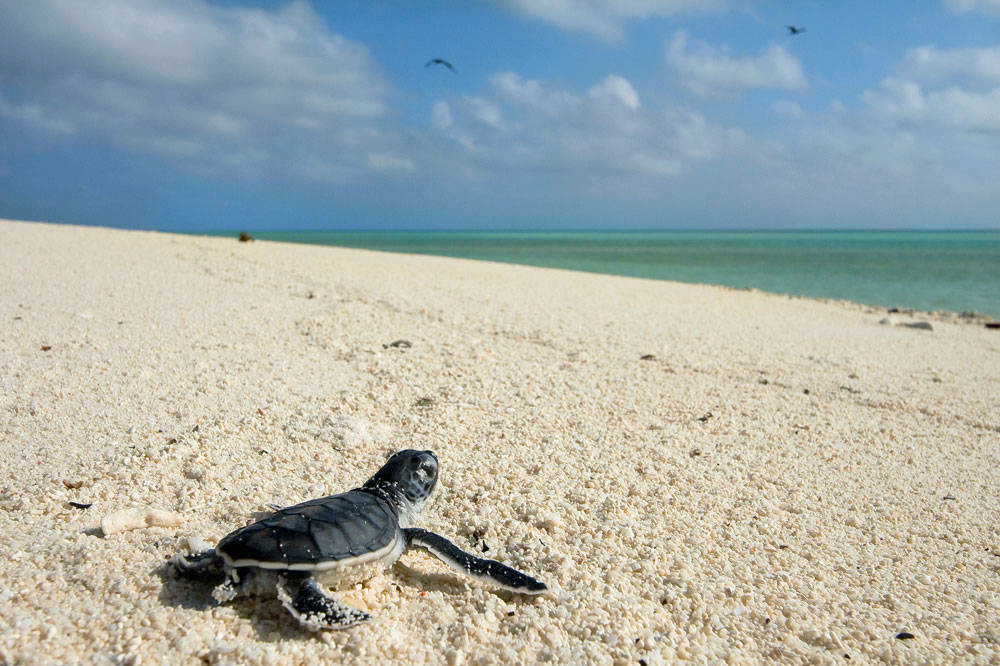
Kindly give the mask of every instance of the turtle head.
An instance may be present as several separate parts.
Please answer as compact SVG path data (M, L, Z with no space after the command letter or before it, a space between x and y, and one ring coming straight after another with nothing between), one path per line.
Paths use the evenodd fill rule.
M390 491L392 495L398 499L399 509L409 517L414 517L421 509L436 485L438 474L438 460L432 451L403 450L392 455L379 471L364 484L364 488L384 488Z

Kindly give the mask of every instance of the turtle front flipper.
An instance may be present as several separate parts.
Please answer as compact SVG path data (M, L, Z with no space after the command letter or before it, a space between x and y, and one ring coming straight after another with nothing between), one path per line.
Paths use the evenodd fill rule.
M277 582L277 595L283 606L304 626L312 631L345 629L370 619L369 614L340 602L326 593L311 576L301 576L281 575Z
M535 595L545 592L548 588L545 584L530 576L494 560L479 558L462 550L444 537L420 528L408 528L403 530L408 546L422 548L454 569L478 580L483 580L517 593Z

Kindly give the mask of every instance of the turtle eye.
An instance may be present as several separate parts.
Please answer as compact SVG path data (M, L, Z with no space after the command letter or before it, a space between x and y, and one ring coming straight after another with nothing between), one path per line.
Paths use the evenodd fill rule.
M415 471L421 467L421 461L417 458L412 458L409 463L410 469Z

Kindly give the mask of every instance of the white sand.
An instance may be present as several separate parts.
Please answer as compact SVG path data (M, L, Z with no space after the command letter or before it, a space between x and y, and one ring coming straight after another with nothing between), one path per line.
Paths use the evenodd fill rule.
M933 332L880 325L884 311L751 292L421 256L0 221L0 660L9 663L321 663L532 663L666 663L679 659L734 663L801 662L986 663L1000 658L1000 331L935 319ZM250 598L217 607L208 587L164 574L163 562L196 535L212 542L266 508L349 489L367 478L393 449L433 448L441 460L442 478L422 525L540 577L558 590L554 598L526 599L462 579L428 555L407 553L395 567L342 596L375 618L355 629L316 635L301 630L275 600ZM180 527L147 526L102 536L101 517L133 506L177 512L187 521ZM414 343L408 350L382 348L400 337Z

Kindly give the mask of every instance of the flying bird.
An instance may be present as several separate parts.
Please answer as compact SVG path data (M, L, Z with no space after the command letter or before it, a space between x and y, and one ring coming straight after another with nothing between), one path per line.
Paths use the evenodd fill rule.
M429 67L432 65L442 65L446 67L454 73L456 72L454 66L449 62L443 59L439 58L433 58L426 63L424 67Z
M800 28L793 25L786 26L787 27L791 35L796 35L805 32L807 28Z

